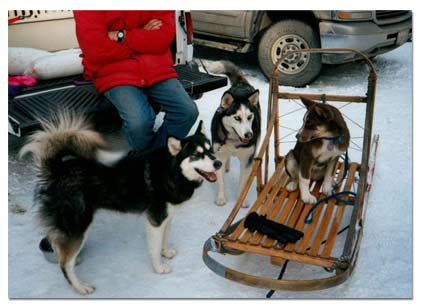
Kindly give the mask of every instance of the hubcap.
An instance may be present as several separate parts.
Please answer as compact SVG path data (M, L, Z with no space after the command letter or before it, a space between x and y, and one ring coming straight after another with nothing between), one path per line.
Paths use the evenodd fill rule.
M271 56L273 64L275 64L277 60L287 53L301 49L309 48L308 44L303 38L298 35L285 35L277 39L273 45L271 52ZM299 73L305 69L308 64L310 60L310 53L297 53L289 56L285 58L283 62L279 64L278 68L282 73L290 75Z

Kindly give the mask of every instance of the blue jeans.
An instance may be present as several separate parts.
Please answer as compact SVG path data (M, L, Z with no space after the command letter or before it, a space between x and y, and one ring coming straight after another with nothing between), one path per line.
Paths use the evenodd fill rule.
M104 94L111 103L116 107L123 122L123 129L131 149L142 150L160 147L166 145L168 136L174 136L178 138L184 138L187 134L195 122L198 116L198 110L196 105L186 92L178 79L173 78L154 84L153 86L142 88L134 86L116 86L107 90ZM164 120L157 132L153 130L156 115L148 100L151 99L159 104L165 113Z

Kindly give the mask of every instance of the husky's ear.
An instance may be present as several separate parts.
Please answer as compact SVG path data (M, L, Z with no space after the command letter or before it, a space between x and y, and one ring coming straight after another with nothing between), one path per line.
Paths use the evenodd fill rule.
M307 109L310 109L315 103L316 105L316 102L301 96L300 97L300 98L303 103Z
M220 106L224 109L225 109L231 106L231 105L234 100L234 98L230 92L225 92L221 99L221 103Z
M314 108L314 110L318 116L322 119L327 120L336 118L335 117L335 115L332 109L330 108L326 108L329 106L323 105L325 106L316 105Z
M254 106L256 106L259 102L259 90L255 90L248 98L249 102Z
M181 141L178 139L174 137L170 136L169 138L168 136L167 143L168 149L170 153L172 156L176 156L181 150L182 148Z
M314 110L314 112L318 115L320 119L326 119L327 117L327 116L324 110L323 109L316 105L313 110Z
M205 130L204 123L203 125L203 120L200 120L200 121L196 130L195 135L199 134L206 135Z

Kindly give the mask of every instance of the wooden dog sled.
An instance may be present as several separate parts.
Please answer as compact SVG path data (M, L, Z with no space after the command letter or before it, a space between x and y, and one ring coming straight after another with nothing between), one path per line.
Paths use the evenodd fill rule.
M355 267L364 228L364 217L373 174L378 136L372 136L373 115L377 76L373 65L367 56L353 49L305 49L284 54L277 62L270 80L267 131L253 164L251 173L232 211L220 230L205 242L203 249L203 261L213 272L227 279L255 287L277 290L291 290L296 291L319 290L339 285L349 278ZM320 204L314 209L312 223L306 224L305 220L313 205L303 203L299 197L299 191L288 192L285 187L288 182L288 176L285 170L285 158L280 155L279 111L282 107L279 100L298 99L300 96L327 102L346 102L360 104L365 104L365 118L364 122L361 161L347 164L342 162L337 163L336 179L343 182L336 189L336 193L344 191L354 191L354 197L348 197L338 200L333 198ZM352 96L321 94L286 93L279 91L278 66L287 57L299 52L308 54L321 53L355 52L367 63L369 73L367 93L363 96ZM257 198L247 213L256 212L272 220L303 232L304 236L295 243L283 244L256 231L252 232L244 227L244 216L238 218L241 206L255 179L257 184ZM268 278L245 273L225 266L215 259L210 252L214 253L236 255L247 253L257 254L270 257L271 263L283 267L279 278ZM291 261L324 268L330 273L327 278L325 274L318 277L309 277L304 280L281 280L287 264ZM311 183L312 192L319 200L326 197L321 191L321 181ZM342 240L341 247L334 249L340 236ZM273 164L273 173L269 174L269 163ZM353 206L346 205L352 199ZM349 215L344 214L348 209ZM273 141L273 150L270 149ZM274 153L272 158L270 152Z

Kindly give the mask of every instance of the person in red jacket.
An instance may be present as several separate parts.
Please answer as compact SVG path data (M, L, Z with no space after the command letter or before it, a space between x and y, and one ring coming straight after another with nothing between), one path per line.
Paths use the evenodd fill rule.
M123 122L123 130L132 149L141 150L165 145L169 135L179 138L184 138L196 120L198 115L197 107L177 78L177 74L174 68L170 46L175 34L175 19L173 11L74 11L77 37L82 53L85 79L92 80L99 92L104 94L112 104L116 107ZM157 132L153 130L155 122L155 113L150 104L151 100L160 104L165 114L164 120Z

